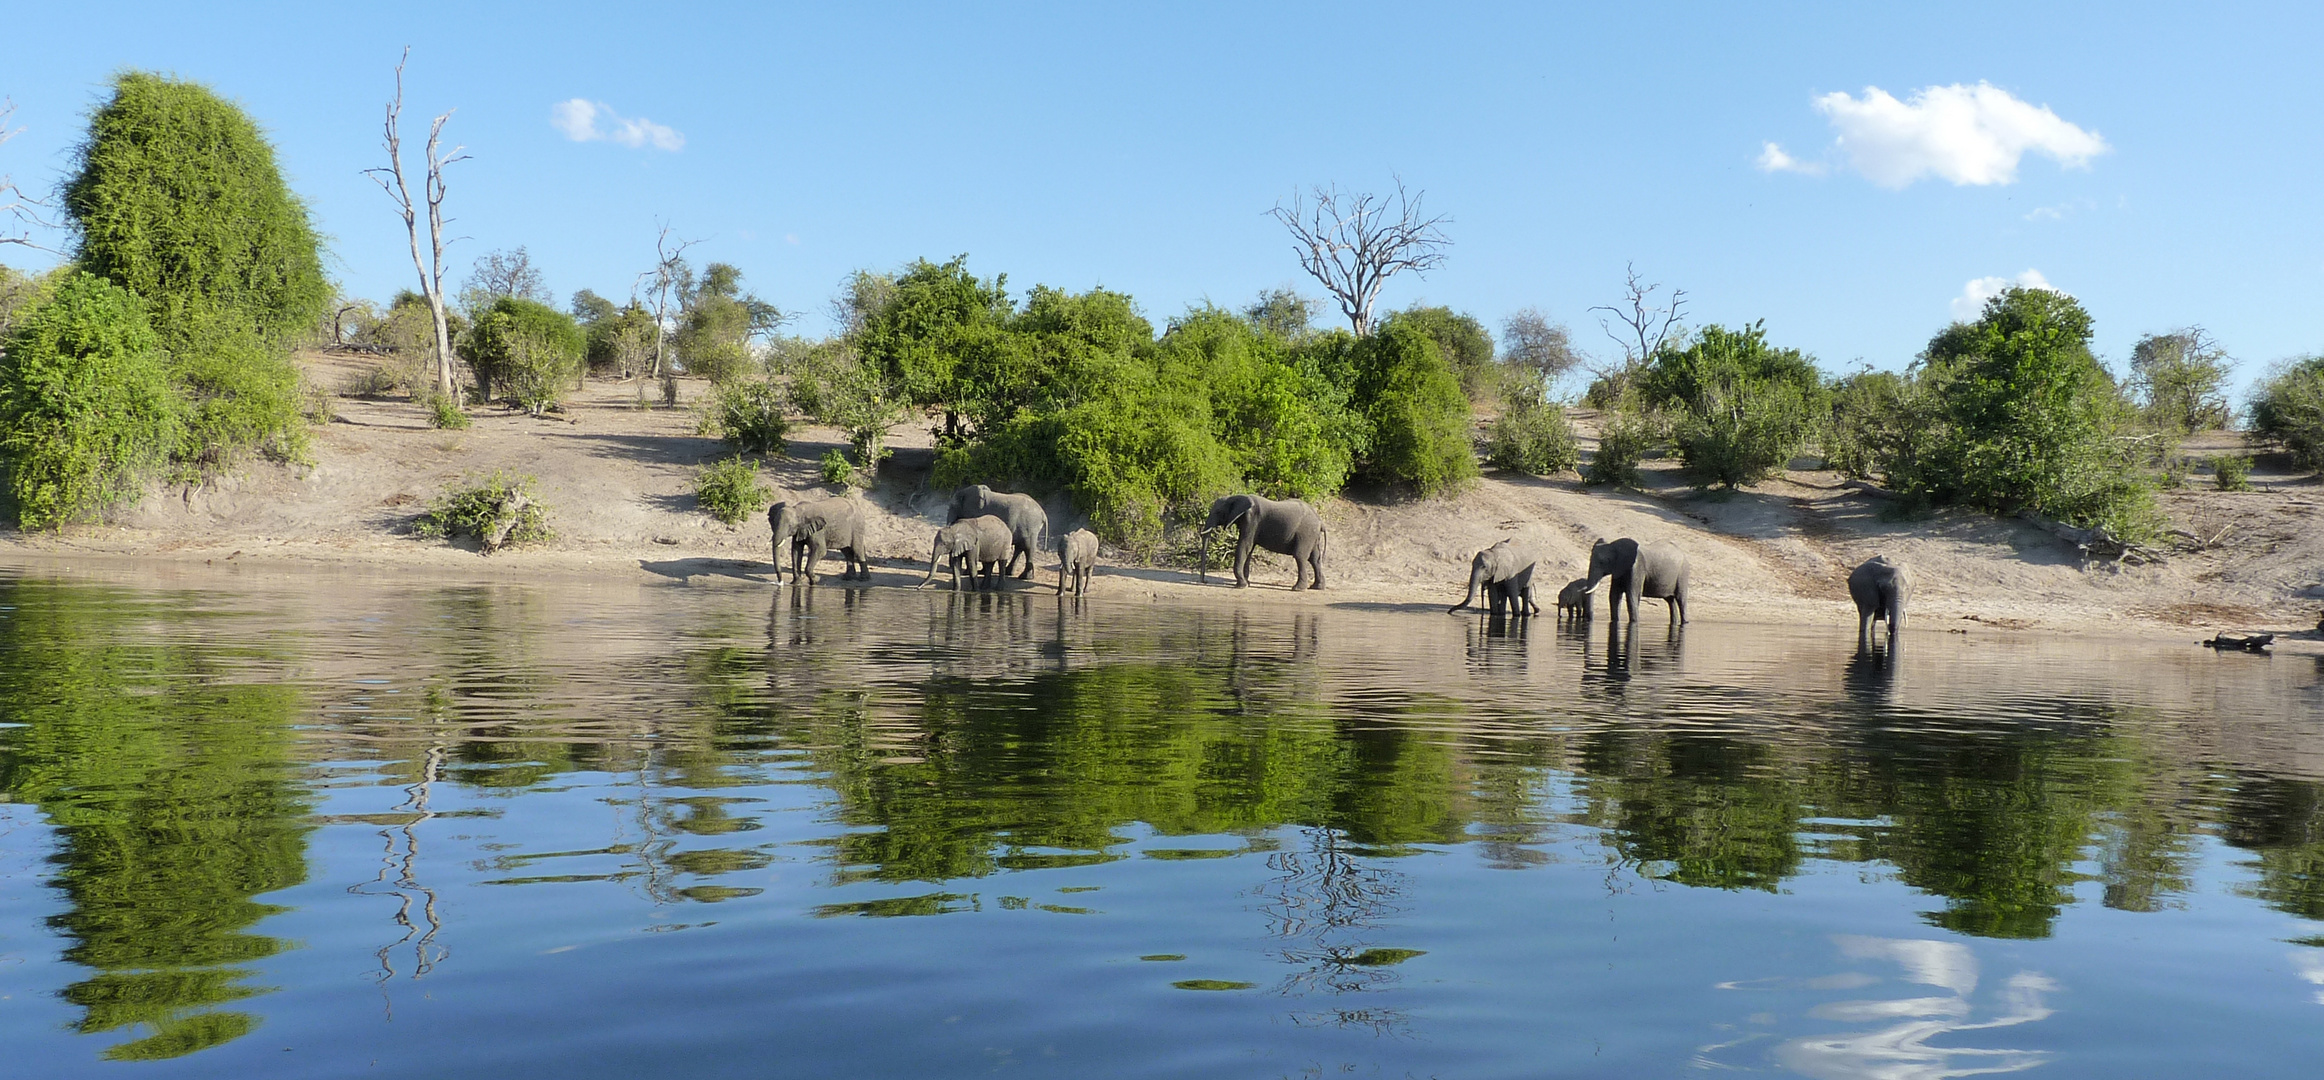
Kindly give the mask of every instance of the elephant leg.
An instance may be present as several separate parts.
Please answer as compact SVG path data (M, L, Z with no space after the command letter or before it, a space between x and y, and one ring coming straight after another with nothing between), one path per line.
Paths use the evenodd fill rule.
M1020 545L1018 551L1022 553L1025 565L1022 571L1017 575L1020 580L1030 580L1035 566L1035 549L1027 542ZM1013 565L1016 552L1012 552L1011 565ZM1004 574L1008 571L1004 567Z
M807 584L815 584L818 580L817 568L827 552L822 540L818 537L810 539L807 551Z
M1674 589L1670 601L1673 621L1673 625L1682 625L1687 622L1686 607L1687 594L1688 590L1683 583Z
M1497 621L1505 619L1508 601L1508 591L1503 583L1495 582L1488 587L1487 596L1490 619Z
M1250 568L1256 541L1256 527L1246 523L1241 527L1234 567L1235 587L1244 588L1248 586Z

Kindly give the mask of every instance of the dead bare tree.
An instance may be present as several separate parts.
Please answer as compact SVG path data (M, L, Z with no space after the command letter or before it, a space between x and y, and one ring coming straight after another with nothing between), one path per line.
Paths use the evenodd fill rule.
M671 300L690 276L683 257L685 251L701 241L673 238L671 226L666 223L660 225L657 240L657 261L654 268L639 275L636 285L652 298L654 329L653 353L649 367L661 383L665 405L675 405L677 395L674 371L668 355L667 347ZM642 404L644 391L642 381L637 391Z
M1373 325L1372 310L1385 280L1405 270L1421 275L1440 264L1451 241L1440 228L1452 220L1446 215L1424 216L1421 191L1408 194L1399 176L1393 198L1369 193L1343 193L1336 185L1311 187L1313 204L1295 190L1289 205L1279 204L1268 212L1292 233L1299 264L1333 296L1359 337L1368 336Z
M421 252L418 206L409 189L400 160L400 116L403 94L403 70L409 54L408 45L395 70L396 94L385 110L384 139L390 165L364 170L393 198L405 223L414 265L433 320L437 393L449 399L455 394L452 348L443 290L444 246L442 204L446 191L442 170L449 165L468 158L459 145L446 152L440 149L441 131L452 115L450 110L433 118L426 146L426 174L423 194L430 246L426 260Z
M27 227L47 229L56 227L53 223L39 216L38 209L46 205L43 201L24 194L7 174L0 174L0 215L13 220L19 229ZM11 100L0 99L0 144L6 143L23 129L9 129L7 123L16 108ZM49 250L32 240L29 233L0 231L0 243Z
M1662 287L1660 283L1644 283L1633 265L1627 265L1622 306L1601 305L1588 309L1609 313L1625 326L1625 332L1616 333L1605 319L1600 320L1601 329L1623 350L1623 361L1618 369L1596 371L1597 376L1625 383L1677 332L1683 333L1684 290L1673 287L1667 303L1658 303L1654 296Z

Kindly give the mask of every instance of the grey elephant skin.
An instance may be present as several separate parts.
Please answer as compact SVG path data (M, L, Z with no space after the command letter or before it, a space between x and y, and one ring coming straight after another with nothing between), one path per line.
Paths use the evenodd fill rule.
M1910 574L1904 564L1891 562L1883 556L1876 555L1851 571L1847 580L1848 590L1859 614L1859 650L1870 650L1872 629L1875 622L1886 620L1888 643L1893 647L1898 632L1904 623L1906 606L1911 592Z
M1498 619L1511 615L1522 618L1538 613L1539 607L1535 599L1533 580L1538 564L1538 555L1535 548L1508 537L1477 553L1473 558L1467 593L1463 601L1448 611L1453 613L1472 608L1481 587L1487 596L1491 618Z
M1086 529L1077 529L1058 537L1057 550L1060 560L1058 590L1060 597L1066 593L1069 580L1075 595L1086 595L1097 560L1098 540L1094 533Z
M773 535L773 553L778 584L781 580L787 552L793 583L815 583L815 567L828 551L839 551L845 562L842 580L853 578L869 580L870 572L864 544L864 515L859 502L845 497L802 502L792 501L779 502L769 509L768 518Z
M1609 621L1620 621L1625 610L1633 626L1637 620L1641 597L1663 599L1668 604L1671 626L1685 624L1690 564L1685 552L1666 542L1643 545L1630 537L1611 541L1598 540L1592 547L1587 581L1592 589L1600 579L1611 579L1609 597L1613 604Z
M917 587L924 588L930 584L939 565L950 566L954 590L964 589L963 575L977 580L981 588L997 588L1005 574L1005 564L1013 558L1013 537L1008 525L998 516L982 515L951 524L939 529L933 542L928 577Z
M1556 603L1559 615L1586 624L1594 618L1594 582L1588 577L1573 579L1559 590Z
M1238 528L1238 546L1233 565L1235 588L1248 587L1250 564L1255 547L1292 557L1296 573L1292 591L1323 588L1327 543L1325 525L1314 508L1299 500L1274 501L1254 494L1238 494L1215 500L1203 529L1206 546L1209 532L1231 524Z
M1028 495L996 491L983 484L964 486L955 492L950 507L948 524L986 515L999 517L1011 531L1013 550L1002 572L1004 576L1014 570L1017 556L1023 555L1025 565L1018 577L1028 580L1034 567L1035 553L1045 549L1049 525L1047 516L1039 501Z

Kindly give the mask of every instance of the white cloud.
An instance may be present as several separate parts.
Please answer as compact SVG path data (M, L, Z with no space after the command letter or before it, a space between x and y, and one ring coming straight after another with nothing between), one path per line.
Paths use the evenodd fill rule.
M2029 152L2045 155L2070 168L2083 168L2110 147L2101 136L2062 119L2046 106L2034 106L1987 82L1926 87L1901 100L1876 87L1867 87L1860 98L1839 92L1823 95L1812 102L1837 131L1835 147L1844 154L1850 166L1879 186L1901 189L1930 174L1959 185L2004 185L2015 182L2020 161ZM1770 142L1758 161L1763 171L1779 171L1801 164Z
M1821 163L1800 161L1792 157L1777 144L1770 141L1763 143L1763 152L1755 161L1756 167L1764 172L1792 172L1813 176L1822 176L1827 168Z
M1979 318L1988 299L2000 295L2012 286L2060 292L2037 270L2029 268L2012 279L1998 276L1990 276L1974 279L1966 283L1962 294L1951 301L1951 315L1956 322L1970 322Z
M608 141L635 149L650 145L658 149L674 152L683 148L685 137L670 127L641 118L635 119L621 117L604 103L575 98L552 105L550 120L552 126L575 142Z

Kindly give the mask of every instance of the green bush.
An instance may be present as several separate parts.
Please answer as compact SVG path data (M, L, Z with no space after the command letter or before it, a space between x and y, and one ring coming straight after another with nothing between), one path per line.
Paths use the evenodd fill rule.
M1823 427L1822 451L1828 467L1851 479L1869 479L1882 472L1882 463L1896 459L1904 450L1898 441L1916 438L1918 431L1909 421L1913 384L1896 372L1874 371L1866 368L1834 382L1830 397L1830 414Z
M429 412L430 423L433 427L446 430L456 430L469 428L471 422L456 396L430 392L424 400Z
M2278 445L2290 453L2297 468L2324 472L2324 356L2312 356L2281 363L2255 387L2249 409L2252 436Z
M1425 496L1451 491L1478 474L1471 430L1472 416L1467 398L1441 356L1433 338L1407 322L1389 325L1355 345L1356 378L1352 403L1370 423L1370 447L1359 466L1365 478L1378 482L1410 482Z
M784 451L789 423L783 411L784 389L769 379L734 379L717 385L713 392L712 413L719 436L738 451L761 454L778 454Z
M2249 477L2253 464L2252 458L2244 455L2219 455L2209 459L2214 471L2217 488L2222 491L2247 491L2251 489Z
M738 456L704 466L696 476L696 492L698 501L706 511L722 523L734 525L769 505L773 494L771 489L760 483L756 464Z
M1798 350L1778 348L1767 342L1762 323L1733 331L1713 324L1692 335L1683 347L1667 347L1657 352L1636 379L1637 400L1670 418L1672 440L1681 460L1699 479L1733 488L1762 479L1784 468L1792 456L1809 444L1829 406L1822 376L1811 360Z
M1600 445L1583 473L1584 482L1591 485L1635 486L1639 479L1638 466L1648 452L1662 443L1660 427L1654 419L1625 412L1606 412L1601 414Z
M860 478L856 469L842 450L835 448L826 452L819 460L819 471L824 482L830 485L844 487L857 485Z
M1389 314L1382 322L1382 328L1400 323L1422 330L1437 344L1440 356L1458 381L1465 396L1471 401L1489 402L1500 394L1501 369L1495 362L1496 347L1490 332L1473 316L1444 307L1416 307Z
M158 340L136 295L92 274L80 273L68 278L49 299L18 314L0 351L0 455L17 519L25 529L55 528L137 499L143 478L161 467L182 439L181 401L169 383Z
M1561 405L1539 400L1538 395L1530 395L1511 402L1488 428L1486 462L1496 468L1542 476L1573 469L1579 461L1579 448L1574 430Z
M539 500L535 489L537 479L529 475L496 471L481 481L446 490L414 521L413 532L422 537L443 539L474 537L483 540L500 525L505 506L515 496L522 495L527 503L516 513L515 522L502 541L504 545L547 541L553 535L547 524L548 507Z
M506 396L537 416L562 400L566 382L582 369L587 341L572 317L537 301L515 296L501 296L477 317L463 343L463 354L476 372L480 396L487 401Z

